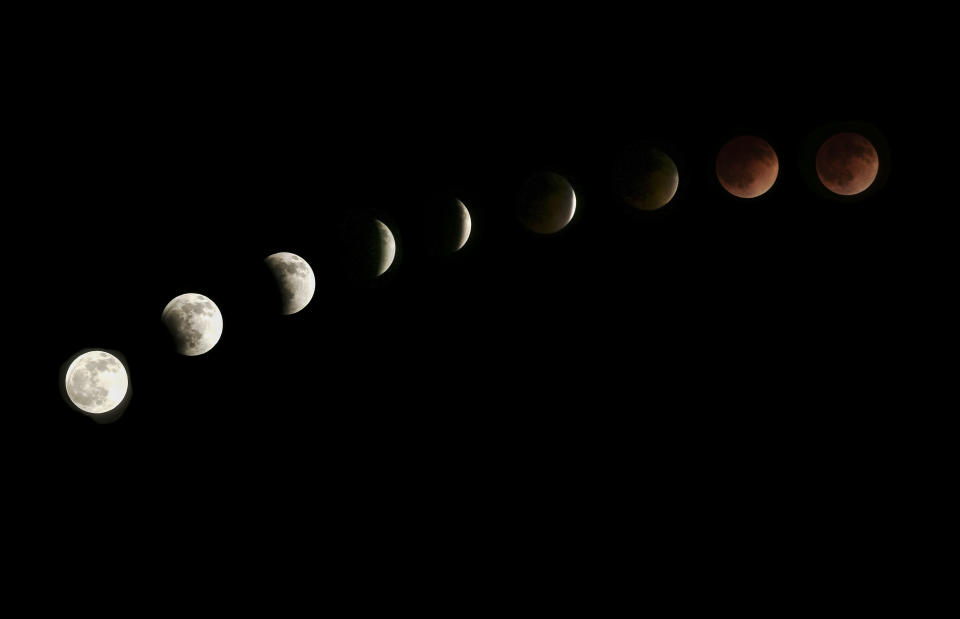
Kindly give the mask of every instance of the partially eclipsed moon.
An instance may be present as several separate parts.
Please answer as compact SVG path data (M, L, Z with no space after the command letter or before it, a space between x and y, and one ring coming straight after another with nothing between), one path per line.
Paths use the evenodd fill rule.
M457 200L461 213L461 236L459 242L454 251L459 251L466 243L470 235L472 227L472 221L468 210L461 200Z
M876 178L879 168L878 154L872 143L860 134L847 132L834 135L825 142L818 151L815 164L818 177L825 187L834 193L846 196L858 194L870 187Z
M627 151L622 158L617 173L616 184L621 197L626 203L638 210L651 211L661 208L672 200L679 186L679 174L675 162L665 153L653 147L634 147Z
M278 252L267 257L265 261L276 280L282 299L282 314L289 315L298 312L304 308L311 300L315 291L315 275L309 264L299 256L288 252Z
M379 231L380 239L380 244L379 248L380 254L380 263L377 274L379 276L386 272L392 264L396 253L396 245L394 237L389 228L380 220L376 220L376 224Z
M106 413L114 409L123 401L128 389L128 375L122 362L111 354L103 351L89 351L77 357L69 366L66 373L66 393L73 404L86 413L97 414Z
M518 217L522 224L531 231L541 234L553 234L564 228L573 218L576 208L576 196L573 188L563 176L551 172L532 176L525 183L521 193Z
M716 163L716 171L719 182L732 195L742 198L755 198L767 192L775 183L779 168L778 158L773 148L763 139L753 136L739 136L727 142L718 153Z
M161 320L165 324L174 340L178 353L193 357L207 352L216 345L222 335L223 325L222 316L217 306L208 298L200 294L188 293L176 297L167 304L162 313Z

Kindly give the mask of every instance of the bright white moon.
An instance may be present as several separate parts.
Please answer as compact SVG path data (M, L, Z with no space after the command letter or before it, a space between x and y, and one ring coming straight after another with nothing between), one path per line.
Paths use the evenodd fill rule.
M311 300L315 291L315 275L309 264L299 256L288 252L279 252L266 257L265 262L277 281L283 302L282 313L286 315L293 314L303 309Z
M77 357L70 365L66 373L66 392L72 403L83 411L94 414L106 413L114 409L123 401L128 389L128 375L122 362L111 354L103 351L89 351Z
M188 293L176 297L168 303L162 313L161 319L174 339L178 353L190 356L196 356L207 352L215 346L222 335L223 325L222 316L217 306L208 298L200 294Z
M381 275L389 269L395 257L396 249L396 245L394 237L389 228L379 220L375 220L378 229L380 233L380 249L381 263L378 270L377 276Z

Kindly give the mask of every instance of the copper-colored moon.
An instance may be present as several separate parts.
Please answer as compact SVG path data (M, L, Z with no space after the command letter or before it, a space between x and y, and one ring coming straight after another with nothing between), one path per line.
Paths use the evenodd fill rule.
M818 177L825 187L834 193L846 196L858 194L864 191L872 185L878 173L879 161L877 152L872 143L860 134L850 132L835 134L825 142L818 151L815 164Z
M727 142L718 153L716 161L716 173L721 186L733 195L742 198L755 198L767 192L775 183L779 168L778 158L773 148L763 139L753 136L739 136Z

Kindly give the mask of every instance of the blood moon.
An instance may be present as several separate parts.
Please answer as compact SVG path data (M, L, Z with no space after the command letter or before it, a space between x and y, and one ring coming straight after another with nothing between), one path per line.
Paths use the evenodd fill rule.
M857 133L851 132L836 133L824 142L818 150L815 161L816 172L821 183L833 193L844 196L856 195L868 189L877 177L879 169L879 158L876 148L868 139Z
M769 191L777 179L779 168L779 162L775 151L765 140L754 136L739 136L727 142L718 153L716 161L716 175L722 187L734 196L748 199L757 197Z

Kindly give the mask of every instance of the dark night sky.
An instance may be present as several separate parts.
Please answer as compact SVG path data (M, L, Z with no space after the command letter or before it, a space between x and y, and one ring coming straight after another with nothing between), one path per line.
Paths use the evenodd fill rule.
M692 42L689 29L640 43L612 30L597 41L526 35L520 26L491 39L479 26L460 35L426 26L407 37L356 27L351 38L232 34L224 38L151 39L153 45L89 40L73 54L52 54L34 111L37 140L26 161L35 177L36 243L58 269L48 308L50 333L42 347L50 380L49 397L26 417L44 427L138 435L163 442L180 434L309 437L333 451L377 444L390 454L564 445L644 442L709 446L801 443L860 432L864 407L850 406L871 384L885 342L874 337L897 301L891 275L904 264L897 166L902 128L894 122L880 63L828 63L855 55L860 39L829 45L829 32L783 40L720 33ZM811 135L850 122L872 125L884 136L895 163L883 187L861 202L826 200L803 180ZM57 369L71 354L88 346L118 350L128 359L134 395L121 421L99 427L63 405L55 386ZM664 211L644 216L621 205L610 191L609 173L621 148L649 140L671 154L680 169L680 191ZM351 209L371 209L393 225L400 246L397 263L382 279L369 286L350 285L337 272L336 224ZM725 140L746 132L767 138L780 158L780 177L769 195L746 203L723 193L713 173L714 156ZM579 197L575 221L552 238L529 235L512 218L522 180L536 171L555 171L569 178ZM224 313L224 335L212 352L194 359L176 355L158 317L169 299L184 292L202 292ZM474 233L463 252L445 259L429 259L418 250L411 213L428 198L450 194L464 200L474 218ZM291 317L270 315L260 261L274 251L292 251L309 260L317 276L317 293L307 309Z
M13 60L25 79L22 116L11 117L28 138L10 171L25 184L22 224L4 229L39 265L14 269L36 299L29 344L32 399L13 414L36 431L24 436L14 478L48 465L83 497L74 501L45 483L32 487L62 505L44 512L67 537L106 540L114 530L88 517L99 494L123 504L110 513L176 554L184 572L206 569L202 552L244 566L243 557L291 548L348 582L386 554L385 570L405 574L430 539L449 549L439 568L486 553L496 572L529 582L512 550L561 565L577 553L639 545L666 558L648 565L664 580L709 556L708 581L742 559L772 583L780 574L766 567L806 552L847 587L846 568L817 549L841 547L867 563L891 548L868 495L886 496L909 447L898 402L918 278L917 235L929 212L908 183L913 137L897 114L897 93L925 94L905 81L896 45L878 24L821 17L806 5L764 17L606 13L572 5L565 12L458 8L449 14L358 6L359 18L326 12L308 17L259 15L45 16ZM888 146L889 175L865 200L831 201L806 182L818 138L827 130L874 126ZM116 424L98 425L66 406L58 389L60 364L85 347L117 350L127 358L133 392L129 407ZM646 140L666 151L679 166L680 188L669 206L653 214L633 212L613 195L609 178L620 150ZM345 213L368 208L391 226L399 241L397 261L382 278L364 287L345 280L338 269L337 226ZM763 136L777 151L781 173L771 193L750 202L726 195L714 176L714 156L726 140L742 133ZM526 177L541 170L563 174L577 191L577 215L564 231L545 238L526 233L514 219L515 198ZM194 358L177 355L159 317L168 300L187 291L208 295L224 314L224 335L211 352ZM428 258L417 243L416 210L436 196L457 196L470 208L474 230L464 251L444 259ZM273 315L262 260L277 250L295 252L313 265L317 292L306 309L292 316ZM278 573L287 586L312 591L307 572L286 579L292 565L276 559L248 571Z

